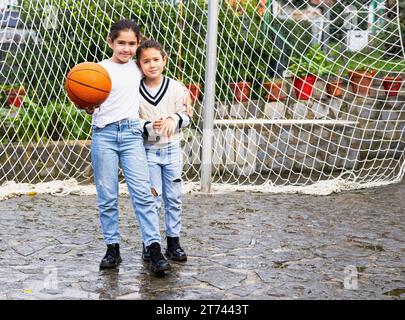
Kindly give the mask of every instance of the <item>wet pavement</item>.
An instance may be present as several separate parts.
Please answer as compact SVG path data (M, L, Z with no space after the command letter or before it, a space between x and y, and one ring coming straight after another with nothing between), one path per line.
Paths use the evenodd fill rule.
M172 271L164 277L155 277L141 259L141 243L138 225L127 196L122 196L120 201L121 251L123 261L118 270L99 271L98 265L105 252L96 206L96 196L77 196L57 197L49 195L23 196L0 202L0 299L390 299L405 299L405 182L390 186L338 193L327 196L235 192L210 195L190 193L184 195L182 244L189 256L187 263L172 263Z

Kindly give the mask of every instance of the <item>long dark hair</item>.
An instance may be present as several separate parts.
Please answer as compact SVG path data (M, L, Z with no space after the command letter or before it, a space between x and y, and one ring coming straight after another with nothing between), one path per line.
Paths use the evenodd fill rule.
M122 19L115 22L111 25L110 32L108 36L111 40L112 41L114 41L119 35L120 31L125 30L132 30L135 34L139 43L141 37L140 30L138 26L133 20L127 19Z

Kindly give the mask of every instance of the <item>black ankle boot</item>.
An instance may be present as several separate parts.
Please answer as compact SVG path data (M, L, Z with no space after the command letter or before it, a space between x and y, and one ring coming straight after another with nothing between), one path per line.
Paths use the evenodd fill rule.
M146 249L144 243L142 244L143 246L142 257L143 261L148 262L150 262L151 258L150 257L150 253L148 249Z
M187 261L187 256L183 249L181 248L179 240L179 237L167 237L167 248L165 253L168 258L175 261Z
M100 269L110 268L114 268L118 266L118 264L122 262L122 260L120 254L119 243L114 243L116 244L108 244L106 253L100 264Z
M166 271L171 269L171 267L167 260L164 257L161 251L161 248L159 243L155 242L145 248L150 253L151 268L154 273L159 273L163 271Z

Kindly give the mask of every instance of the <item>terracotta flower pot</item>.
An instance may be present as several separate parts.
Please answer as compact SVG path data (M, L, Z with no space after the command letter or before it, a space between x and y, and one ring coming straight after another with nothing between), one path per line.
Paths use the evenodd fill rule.
M313 75L308 75L302 78L294 77L293 83L297 99L300 100L308 100L312 95L314 87L317 77Z
M233 91L235 100L239 102L244 102L248 101L248 98L250 94L250 89L251 83L249 82L238 82L236 83L230 83L230 86Z
M397 76L395 77L385 77L383 80L383 85L384 89L386 92L387 96L397 96L401 86L403 78L401 76Z
M267 100L270 101L280 101L285 100L286 96L283 96L282 93L282 84L283 84L281 80L278 81L270 82L263 83L263 87L265 88L268 93L267 94Z
M7 103L8 105L20 108L19 107L23 106L23 99L26 93L24 88L22 87L21 87L17 89L12 89L8 92Z
M190 93L193 103L197 101L198 101L200 95L201 89L201 85L199 84L195 84L189 83L191 84L186 84L186 86Z
M352 91L354 94L364 96L368 96L375 73L374 71L348 71L349 80L351 85Z
M7 99L7 104L10 106L18 107L18 108L22 106L23 104L22 99L17 95L13 94L9 94L9 95Z
M327 83L326 88L327 94L331 97L341 97L343 93L342 87L343 83L343 81L332 81Z

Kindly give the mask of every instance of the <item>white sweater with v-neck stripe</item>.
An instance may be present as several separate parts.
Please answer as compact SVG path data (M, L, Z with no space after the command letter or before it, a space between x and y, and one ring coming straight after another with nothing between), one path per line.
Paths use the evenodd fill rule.
M144 125L145 143L154 145L159 144L166 144L173 141L179 140L180 136L180 129L189 125L191 121L190 117L186 112L186 108L183 103L184 98L187 88L177 81L168 77L164 76L161 84L159 88L149 89L142 80L140 84L140 106L139 110L140 118L145 121ZM165 118L170 117L175 121L176 127L174 134L169 138L161 135L153 129L152 122L161 118L166 119Z

